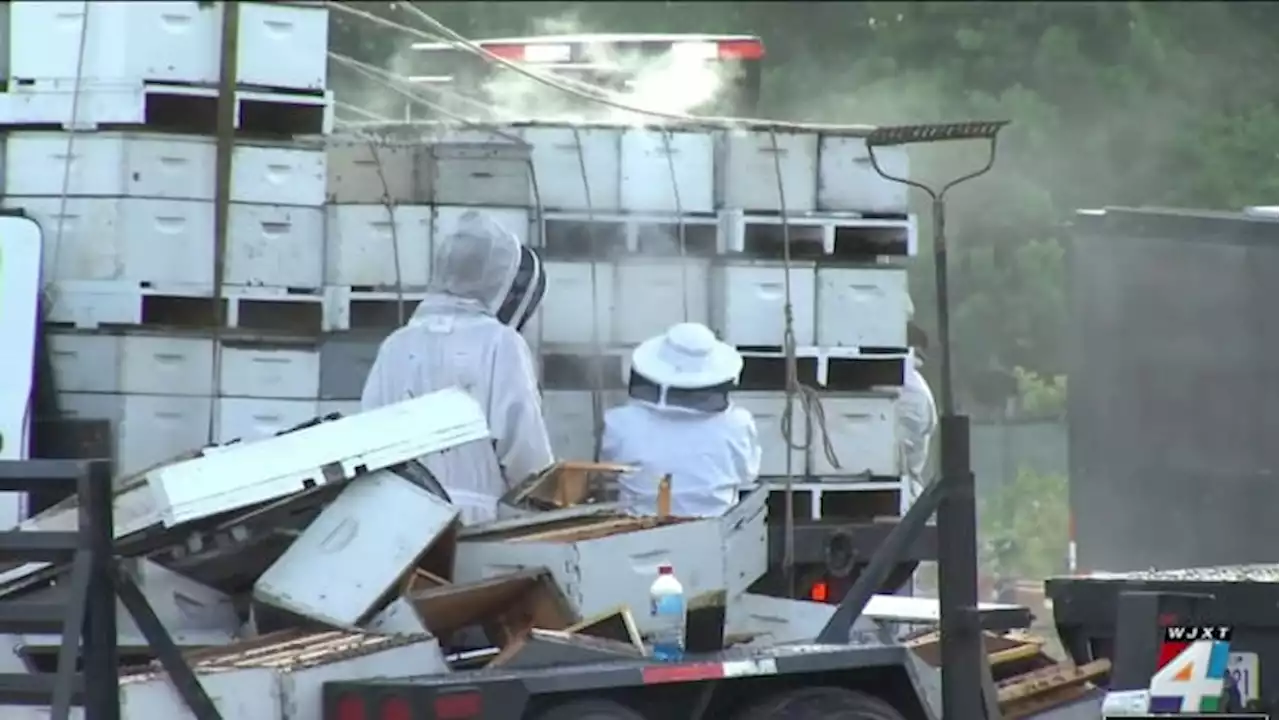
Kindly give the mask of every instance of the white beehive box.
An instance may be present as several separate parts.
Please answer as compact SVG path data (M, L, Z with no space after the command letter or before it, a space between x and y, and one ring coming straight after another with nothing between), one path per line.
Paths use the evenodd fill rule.
M194 136L109 132L77 135L71 149L70 174L66 191L69 196L126 197L213 201L215 197L214 174L216 147L215 139ZM325 151L319 148L263 146L237 143L232 153L231 202L320 207L325 201ZM4 142L4 193L9 196L61 196L68 163L69 133L42 131L9 133Z
M621 209L626 212L689 213L714 213L714 173L715 139L711 132L676 132L633 127L622 135L620 157L620 185Z
M220 371L219 394L228 397L260 398L315 399L318 394L320 366L319 350L313 346L228 345L223 347Z
M761 449L761 459L760 476L765 477L778 477L787 475L787 457L789 452L791 460L791 472L797 476L803 475L806 468L806 456L804 451L789 447L782 434L782 420L785 409L785 393L773 391L739 391L732 394L732 402L748 410L753 416ZM794 404L792 423L793 442L798 445L804 441L807 418L802 404L797 400Z
M727 131L720 137L717 170L718 203L720 207L739 210L780 212L785 209L788 214L811 212L816 207L819 135L811 132L779 131L775 133L764 131Z
M119 280L172 285L213 286L214 206L212 202L131 198L70 198L64 210L59 197L5 198L4 207L23 209L41 225L50 248L50 264L42 271L46 280L71 281ZM231 205L224 282L234 285L269 285L279 287L317 288L322 283L324 211L319 208L235 203Z
M9 77L31 80L75 79L82 41L84 46L81 78L92 85L136 80L213 85L219 80L222 3L175 1L73 5L63 2L36 1L11 4L9 12ZM328 31L328 10L322 5L307 6L278 3L240 3L237 84L322 92L326 86Z
M881 267L849 268L824 267L817 269L817 315L816 344L823 347L845 346L875 348L907 348L906 327L910 315L907 273L905 267Z
M880 477L897 477L901 475L898 435L895 411L896 393L868 393L857 395L826 395L821 400L825 413L827 432L841 468L835 468L828 461L820 443L816 442L810 449L809 468L812 475L848 477L868 475Z
M432 203L442 205L506 206L527 207L531 204L532 194L530 150L527 146L486 132L459 131L450 134L444 141L431 145L424 159L428 164L425 176L430 180Z
M887 179L878 174L872 164L869 152L864 138L824 134L821 138L819 150L819 175L817 193L818 210L890 215L905 215L908 211L909 187ZM877 147L874 154L880 166L885 172L898 177L908 177L908 153L902 146Z
M239 439L245 441L259 440L296 426L318 416L318 401L314 399L296 399L233 397L220 397L215 402L215 442L224 443Z
M338 627L355 627L370 620L384 608L377 605L429 548L456 523L458 512L453 506L414 483L390 471L382 470L357 477L329 504L254 585L254 597L261 602Z
M638 344L680 322L696 322L708 324L710 315L710 260L701 258L670 259L662 258L629 257L614 264L612 342L628 345Z
M140 471L181 454L208 445L213 402L210 398L168 395L131 395L84 393L58 393L59 410L69 418L109 420L111 424L115 449L115 474L121 476Z
M639 528L645 519L589 518L558 522L556 512L511 520L469 530L460 536L455 562L455 582L471 582L527 568L546 567L580 616L589 617L624 605L630 608L642 633L653 629L649 612L649 589L662 563L670 561L689 599L712 591L726 591L730 601L766 572L768 556L765 502L769 491L758 489L723 517L685 521L659 527L607 534L606 528Z
M595 339L606 344L613 335L614 272L611 264L603 262L575 262L549 261L544 264L547 285L543 301L538 314L538 338L542 343L586 345L592 343L594 326ZM632 302L644 302L639 297Z
M428 281L433 245L433 209L429 206L418 205L348 204L327 207L325 250L325 284L364 288L425 287Z
M157 512L166 527L281 497L311 486L342 480L471 442L486 442L490 436L483 412L474 399L460 389L448 389L255 442L229 446L199 458L168 465L147 473L147 482L155 497Z
M189 658L197 677L223 718L242 718L246 720L314 720L323 717L323 684L330 681L352 681L399 676L436 674L449 671L435 639L427 635L407 636L370 635L359 633L327 632L304 635L282 633L192 654ZM146 674L121 678L121 720L186 720L195 718L164 674Z
M531 155L541 203L546 210L590 210L597 213L615 213L621 210L620 179L620 158L623 128L532 126L522 129L523 138L531 145Z
M784 310L787 302L786 271L781 262L765 261L731 261L712 269L712 327L723 341L735 346L768 347L782 347L785 325ZM792 263L790 271L790 296L793 312L793 325L796 345L814 345L815 269L813 263Z

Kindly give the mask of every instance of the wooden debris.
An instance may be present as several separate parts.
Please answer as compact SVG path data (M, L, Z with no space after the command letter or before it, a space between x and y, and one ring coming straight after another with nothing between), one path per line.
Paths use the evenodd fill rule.
M613 609L586 619L567 628L565 632L572 634L589 636L629 644L644 653L644 645L630 609L624 605L620 605Z

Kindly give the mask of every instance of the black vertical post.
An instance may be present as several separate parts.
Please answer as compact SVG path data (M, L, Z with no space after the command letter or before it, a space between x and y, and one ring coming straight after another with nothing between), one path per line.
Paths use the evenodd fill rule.
M938 536L939 586L943 717L947 720L979 720L986 714L983 693L983 671L979 663L986 663L977 611L976 506L974 492L974 478L970 464L970 444L969 419L964 416L947 414L941 418L940 427L942 439L940 483L945 483L937 515Z
M90 462L81 477L79 522L82 533L87 533L91 554L91 569L86 611L86 625L83 648L84 670L86 687L85 706L87 720L119 720L118 655L117 637L112 474L109 462Z

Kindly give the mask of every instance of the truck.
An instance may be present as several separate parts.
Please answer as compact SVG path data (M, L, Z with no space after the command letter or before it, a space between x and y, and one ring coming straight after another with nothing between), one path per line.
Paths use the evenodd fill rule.
M1180 610L1236 627L1229 668L1247 705L1274 716L1277 711L1276 603L1277 465L1276 454L1276 308L1270 300L1277 292L1276 208L1255 207L1233 212L1147 207L1106 207L1077 212L1068 254L1069 326L1069 496L1073 529L1070 576L1049 579L1046 585L1062 645L1077 662L1114 654L1120 607L1127 593L1160 591L1198 599Z
M598 324L604 302L597 289L595 247L613 242L633 253L654 242L669 254L647 278L668 281L689 266L724 264L693 286L708 289L707 320L768 370L788 360L778 286L798 262L816 285L821 259L833 269L866 271L830 284L854 291L870 282L876 311L843 325L845 351L820 346L816 307L799 307L815 321L803 379L831 390L833 367L875 369L842 390L845 448L893 467L896 446L891 416L893 372L907 361L903 271L871 260L914 252L914 224L901 193L866 167L880 162L905 172L897 145L922 128L834 131L748 127L745 135L697 126L623 127L527 123L444 129L425 138L421 125L362 135L321 149L320 192L329 207L311 207L315 150L291 146L264 157L237 143L228 120L212 138L101 136L82 129L134 117L131 133L146 133L172 113L135 114L104 90L72 125L38 82L0 98L0 122L43 126L43 133L11 133L8 157L43 158L7 175L5 204L74 259L46 255L55 298L27 320L48 352L32 351L44 407L11 413L23 433L63 456L108 457L133 472L197 448L209 458L260 443L319 412L351 410L351 395L295 388L326 384L326 355L296 338L313 312L321 316L319 337L340 329L369 347L418 291L404 274L424 275L422 228L439 233L462 207L478 205L561 263L569 322L553 323L546 309L530 342L542 357L544 389L599 401L602 387L548 388L554 356L625 359L625 342L610 355L580 338ZM401 667L379 668L375 678L307 675L314 695L246 720L289 718L599 718L827 716L883 720L993 716L1016 699L1029 700L1010 715L1025 717L1065 704L1095 717L1107 658L1067 668L1041 664L1029 673L996 674L994 654L1029 660L1026 646L991 650L984 631L1027 625L1026 608L980 605L976 594L972 483L964 418L945 412L941 478L910 504L899 473L844 471L837 462L815 463L815 447L797 454L795 477L765 476L769 495L811 494L810 513L780 517L773 502L763 551L774 568L788 554L802 579L759 594L812 595L838 579L848 590L827 593L808 643L710 650L675 664L641 658L393 678ZM121 694L149 681L148 701L124 708L130 718L237 716L227 703L270 696L277 674L309 669L303 652L248 662L244 645L185 654L116 557L159 552L157 532L114 538L109 465L33 459L18 442L20 460L0 465L0 488L29 495L54 482L78 482L79 521L74 526L2 533L6 559L69 560L68 597L40 603L5 585L0 622L21 632L62 628L61 640L49 644L57 674L10 673L0 684L7 697L61 711L78 699L90 718L119 717ZM142 77L137 95L150 110L212 96L225 119L244 100L271 106L277 124L314 107L315 82L286 76L305 63L275 64L269 58L302 57L325 43L276 30L316 26L318 7L171 3L94 6L120 20L109 33L80 16L79 29L125 57L124 37L170 26L176 13L209 32L211 17L269 28L256 41L278 45L243 60L273 87L303 87L312 95L237 89L235 65L221 67L219 92L197 87L178 92ZM934 653L943 673L921 663L918 643L865 624L872 601L899 587L921 557L932 557L928 535L936 536L943 598L937 604L903 599L887 620L941 626ZM132 232L147 224L119 221L156 197L176 201L145 213L165 232L96 246L64 224L68 216L109 218ZM143 673L118 686L117 594L166 675ZM108 170L64 186L58 180L74 152L105 146ZM261 692L232 681L219 696L205 686L232 667L262 670ZM167 166L190 169L156 184L139 148L149 141ZM547 415L549 425L592 426L594 408ZM126 271L122 278L68 277L65 272L96 272L98 252ZM757 179L790 176L814 189L785 196ZM687 310L643 291L634 307L683 315ZM195 221L194 208L221 218L204 233L173 231ZM206 255L210 235L228 265L173 261ZM239 116L242 131L270 134L261 113ZM10 20L15 29L28 9L62 12L48 3L18 3ZM75 673L75 643L85 614L84 673ZM773 429L773 467L792 451ZM192 169L217 166L212 193ZM794 259L748 256L783 244ZM798 143L783 172L778 143ZM1035 689L1071 689L1070 697L1039 698ZM234 310L200 316L194 311L225 302ZM34 52L13 67L28 68L49 60ZM92 426L94 443L68 437ZM270 310L276 328L252 325ZM558 436L579 444L585 434L575 429ZM922 129L934 136L957 130L947 126ZM850 295L835 292L835 316ZM324 487L308 487L302 494L324 498ZM494 142L498 134L522 138L522 143ZM72 417L47 417L54 406Z

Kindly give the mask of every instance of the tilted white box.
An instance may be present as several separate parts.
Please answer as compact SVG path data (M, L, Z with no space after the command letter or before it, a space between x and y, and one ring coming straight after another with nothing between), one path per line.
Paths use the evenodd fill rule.
M551 524L570 526L570 521L556 522L556 512L504 521L466 531L460 536L455 559L455 582L470 582L527 568L546 567L579 614L586 618L625 605L631 610L642 633L654 629L649 612L649 589L662 563L670 562L689 599L714 591L725 591L730 602L766 572L768 559L766 513L767 490L756 490L723 517L685 521L659 527L578 540L520 540L539 533ZM598 517L571 521L575 528L610 522Z

